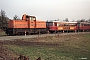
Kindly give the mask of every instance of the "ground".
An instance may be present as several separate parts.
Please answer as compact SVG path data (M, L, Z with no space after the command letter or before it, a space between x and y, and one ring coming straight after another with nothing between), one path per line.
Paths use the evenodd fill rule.
M90 54L90 33L85 33L87 34L72 34L68 35L70 34L62 35L58 34L54 36L49 36L37 38L31 38L23 39L7 40L1 40L0 43L0 59L3 59L10 60L10 59L18 57L20 55L24 55L28 57L32 60L35 60L39 57L41 57L41 60L80 60L84 58L84 59L89 60L90 60L90 56L89 58Z

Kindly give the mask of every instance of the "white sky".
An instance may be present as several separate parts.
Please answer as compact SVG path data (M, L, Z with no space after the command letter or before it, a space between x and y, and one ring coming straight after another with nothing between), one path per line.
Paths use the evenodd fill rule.
M38 20L53 20L51 19L55 20L53 19L58 19L62 20L66 18L70 19L71 20L85 19L89 19L90 17L90 0L0 0L0 9L4 10L6 13L6 14L9 18L13 19L13 16L16 15L17 15L21 18L24 13L25 15L25 13L29 15L33 15L37 17Z

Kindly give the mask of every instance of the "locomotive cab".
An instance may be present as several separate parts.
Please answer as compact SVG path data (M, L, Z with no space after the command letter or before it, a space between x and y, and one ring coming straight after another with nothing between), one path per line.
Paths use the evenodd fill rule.
M36 21L36 17L34 16L29 16L25 14L22 16L22 20L28 21L28 20L32 21Z

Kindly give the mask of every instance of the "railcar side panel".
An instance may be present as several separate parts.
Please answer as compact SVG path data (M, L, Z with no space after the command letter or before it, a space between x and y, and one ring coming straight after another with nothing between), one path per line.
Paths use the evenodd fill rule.
M31 29L27 28L9 28L6 30L6 34L9 35L21 35L25 34L26 31L26 34L30 34L41 33L47 33L47 29L45 28L37 28L39 29L31 28L33 29L29 28Z

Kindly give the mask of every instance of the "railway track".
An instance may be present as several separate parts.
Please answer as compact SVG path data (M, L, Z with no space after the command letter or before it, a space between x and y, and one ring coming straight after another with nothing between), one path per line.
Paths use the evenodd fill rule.
M58 33L54 34L56 33L52 34L46 34L34 35L29 35L23 36L25 35L19 36L4 36L0 37L0 40L12 40L19 39L30 38L43 37L48 36L52 36L61 35L65 35L78 34L83 34L90 33L90 32L79 32L75 33Z

